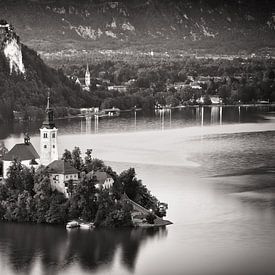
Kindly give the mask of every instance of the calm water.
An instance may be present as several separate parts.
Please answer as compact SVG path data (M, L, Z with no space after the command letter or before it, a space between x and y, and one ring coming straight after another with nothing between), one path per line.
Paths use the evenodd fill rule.
M170 274L236 274L240 275L265 274L275 274L275 108L268 107L258 108L193 108L170 112L160 113L147 117L140 114L126 114L118 118L96 122L84 119L61 120L57 122L59 129L59 150L71 149L76 145L83 149L93 148L94 156L103 159L119 171L135 166L138 175L159 199L169 204L168 218L175 223L163 230L124 230L66 231L63 227L8 224L0 224L0 274L136 274L140 275L147 274L165 275ZM0 127L0 138L10 150L15 142L22 141L22 132L26 129L32 134L32 143L39 149L39 122L29 125L17 124Z

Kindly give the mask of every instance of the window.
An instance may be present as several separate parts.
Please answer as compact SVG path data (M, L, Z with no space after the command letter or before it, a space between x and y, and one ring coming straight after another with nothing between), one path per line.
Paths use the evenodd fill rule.
M47 138L47 133L44 133L43 136L45 138Z
M55 148L55 145L53 145L53 148Z
M47 145L44 145L44 148L47 148Z
M55 138L56 136L54 132L52 135L52 138Z

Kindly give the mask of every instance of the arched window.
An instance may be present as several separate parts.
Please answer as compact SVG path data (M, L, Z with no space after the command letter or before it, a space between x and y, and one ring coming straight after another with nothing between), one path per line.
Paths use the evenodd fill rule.
M47 145L44 145L44 148L47 148Z
M43 136L45 138L47 138L47 133L44 133Z
M56 136L54 132L52 135L52 138L55 138Z
M53 145L53 148L55 148L55 145Z

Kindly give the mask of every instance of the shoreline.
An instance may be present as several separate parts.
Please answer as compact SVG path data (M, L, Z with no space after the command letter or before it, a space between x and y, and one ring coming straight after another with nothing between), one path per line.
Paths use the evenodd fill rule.
M275 103L270 103L266 104L254 103L256 104L249 103L251 104L222 104L202 105L197 104L195 105L181 105L173 107L166 107L158 109L153 109L151 110L152 112L157 111L168 110L172 110L176 109L179 110L187 108L197 108L208 107L206 108L213 107L226 107L224 108L233 107L275 107ZM63 120L79 118L85 118L85 115L77 114L79 115L73 115L62 117L57 117L54 119L59 120ZM28 122L28 121L32 122L36 122L42 120L40 119L23 120L21 119L10 119L12 120L0 121L0 124L4 122L10 121L15 122ZM129 113L134 112L134 110L120 110L121 113ZM118 117L120 116L115 116L117 117L103 117L109 119L113 119ZM138 112L143 111L140 109L135 110ZM95 115L91 115L92 118Z

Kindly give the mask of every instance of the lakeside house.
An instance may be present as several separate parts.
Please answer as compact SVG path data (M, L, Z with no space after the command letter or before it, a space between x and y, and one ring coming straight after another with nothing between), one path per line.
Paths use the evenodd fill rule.
M108 86L108 91L118 91L120 93L127 92L127 86L123 85L115 85L111 86Z
M89 108L80 108L80 113L82 116L93 115L99 113L99 108L97 107L93 107Z
M212 103L212 105L218 105L222 104L222 99L218 96L210 96L210 99Z
M222 100L219 96L215 95L210 95L209 97L209 101L210 100L212 105L220 105L222 104ZM206 100L206 97L204 96L202 96L195 101L199 104L204 104Z
M68 191L67 193L68 186L68 182L71 180L75 184L79 182L79 175L80 171L79 171L67 162L63 160L55 160L47 166L50 180L52 188L57 190L62 193L64 193L67 198L68 196Z
M104 171L99 171L99 170L94 172L94 171L89 172L86 176L89 179L93 179L91 178L95 177L97 183L96 183L95 187L100 190L103 189L109 189L113 186L114 182L114 180L109 174Z
M114 108L103 109L97 113L95 113L96 117L102 117L100 118L109 117L118 117L120 114L120 109L118 108L112 107Z

